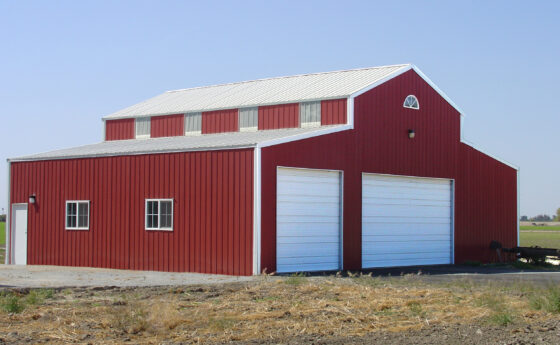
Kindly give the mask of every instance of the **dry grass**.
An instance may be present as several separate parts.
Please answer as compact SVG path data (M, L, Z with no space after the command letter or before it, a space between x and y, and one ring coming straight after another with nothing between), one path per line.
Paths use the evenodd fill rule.
M0 337L11 332L60 343L72 342L119 343L129 339L134 343L155 343L165 340L190 343L241 341L252 339L281 339L302 335L337 336L359 336L382 330L395 332L425 327L429 325L490 322L500 325L516 322L525 324L551 317L551 313L543 308L532 308L529 296L533 296L534 288L490 285L463 281L446 284L429 284L412 277L385 279L362 276L353 278L298 278L297 285L291 278L267 278L258 283L225 285L220 287L119 289L100 291L81 289L61 291L19 313L0 313Z

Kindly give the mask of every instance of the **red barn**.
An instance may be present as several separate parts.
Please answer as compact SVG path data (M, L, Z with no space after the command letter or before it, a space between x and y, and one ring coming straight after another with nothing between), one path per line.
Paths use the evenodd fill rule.
M83 266L141 270L180 271L244 275L275 271L282 272L353 269L378 267L460 263L469 260L488 262L496 259L488 244L494 239L509 247L518 244L518 169L474 147L463 139L461 128L463 114L451 100L412 64L293 76L171 91L104 117L104 142L9 160L9 197L10 207L7 236L7 264Z

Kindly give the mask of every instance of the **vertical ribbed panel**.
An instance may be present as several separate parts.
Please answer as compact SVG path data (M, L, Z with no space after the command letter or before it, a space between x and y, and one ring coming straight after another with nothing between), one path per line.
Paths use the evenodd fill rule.
M306 102L300 103L299 108L299 114L301 127L306 127L321 126L321 101L316 101L314 102Z
M239 124L238 109L229 109L225 110L206 112L202 112L202 134L218 133L227 132L235 132L239 130Z
M185 120L184 118L185 128L185 135L200 134L201 134L201 118L202 114L199 112L195 112L197 113L189 113L185 114Z
M118 140L133 139L135 131L134 128L135 119L122 119L120 120L109 120L105 121L105 140L109 141L112 140Z
M455 262L460 263L466 260L493 261L497 259L495 252L489 249L490 240L497 239L506 247L516 246L517 183L515 170L465 145L460 142L460 114L421 78L413 71L409 71L355 98L354 130L346 131L269 147L262 148L261 197L261 270L266 268L270 273L276 269L276 174L278 166L343 170L343 259L344 269L361 269L361 224L362 172L453 179L455 188ZM346 107L341 99L339 104L335 101L322 101L323 122L330 117L324 113L333 113L332 120L337 123ZM410 94L416 95L421 105L419 110L403 109L403 100ZM416 130L415 139L408 139L408 129Z
M162 137L181 136L185 134L183 129L184 123L184 114L179 114L175 115L157 116L151 118L151 138Z
M329 100L321 101L321 125L346 124L347 120L347 99L337 99L335 100Z
M273 129L288 128L295 128L299 127L299 103L292 103L290 104L284 104L268 106L263 106L258 108L258 129L261 130Z
M101 267L110 268L167 271L183 271L243 275L252 275L253 177L253 150L233 150L81 159L11 163L11 203L27 202L28 195L37 194L37 204L29 205L28 238L28 264ZM145 198L170 198L174 200L173 231L145 231ZM91 200L90 231L64 230L65 200Z

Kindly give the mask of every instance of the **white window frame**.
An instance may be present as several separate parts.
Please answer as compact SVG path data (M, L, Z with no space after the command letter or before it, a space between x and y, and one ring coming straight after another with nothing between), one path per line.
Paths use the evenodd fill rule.
M258 131L258 120L259 116L258 111L259 111L258 107L247 107L243 108L239 108L238 111L238 115L239 119L238 121L239 127L239 131L242 132L249 132ZM255 111L256 113L256 126L248 127L242 127L242 112L245 111Z
M184 114L184 136L195 136L200 135L203 133L201 132L202 126L202 112L190 112ZM200 118L200 127L198 130L192 131L188 131L187 128L187 117L190 116L199 116Z
M411 95L406 96L404 101L403 103L403 107L408 109L419 110L420 108L418 98L414 95L411 94ZM416 101L417 107L414 107L406 104L408 99L410 98L411 97Z
M136 119L135 117L134 129L135 139L147 139L151 137L151 117L137 117ZM142 135L137 134L137 121L139 120L147 120L149 127L148 134L140 134Z
M89 200L67 200L65 203L65 229L68 230L89 230L90 223L91 203ZM88 211L87 218L88 226L86 227L79 227L79 219L80 215L79 210L79 204L81 203L87 203L88 207ZM76 227L69 227L68 224L68 204L72 204L72 203L76 204Z
M321 101L319 100L320 101L301 102L299 105L299 114L300 128L320 127L321 125L322 111ZM318 121L310 122L304 122L303 116L303 112L305 112L304 107L307 106L313 106L311 105L316 105L318 112Z
M148 231L173 231L174 217L174 199L145 199L145 230ZM148 212L147 214L148 206L147 208L148 202L155 202L157 201L158 203L158 227L150 227L150 228L147 226L148 222ZM161 202L163 201L172 203L171 204L171 227L162 227L160 226L161 222Z

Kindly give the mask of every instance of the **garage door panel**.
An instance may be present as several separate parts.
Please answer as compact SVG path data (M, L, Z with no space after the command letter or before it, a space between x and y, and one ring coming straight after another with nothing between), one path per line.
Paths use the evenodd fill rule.
M417 178L382 175L364 174L362 180L362 267L375 267L451 263L452 239L451 233L452 225L452 209L451 184L449 180Z
M416 232L425 235L444 235L449 236L449 229L452 223L448 222L442 223L418 223L414 224L400 223L363 223L364 236L387 235L396 235L400 236L402 235L411 236ZM375 231L375 233L371 232Z
M335 196L327 195L302 195L293 193L295 194L281 195L277 195L277 202L303 203L338 203L339 199Z
M441 188L443 191L448 186L449 180L443 179L420 178L414 177L408 177L392 175L383 176L377 174L375 180L369 179L364 179L363 182L364 185L373 186L383 186L392 188L407 187L422 188L426 189L437 188Z
M338 252L339 248L337 239L334 239L334 241L328 242L321 242L320 245L314 245L318 243L316 242L309 241L306 243L289 243L289 245L280 245L277 251L277 256L280 258L298 257L302 258L309 257L321 257L325 252L329 252L333 253Z
M313 234L306 234L304 235L298 234L291 236L278 236L278 243L283 244L306 244L321 243L317 241L317 235ZM329 234L321 234L322 239L323 243L339 243L339 237L337 233L331 233Z
M369 255L384 254L392 254L423 253L450 253L450 243L446 240L434 240L432 241L426 241L413 243L405 241L386 241L366 242L363 247Z
M387 267L410 266L433 265L441 264L441 262L448 259L445 257L435 257L433 258L407 258L409 259L397 258L386 259L372 260L368 261L369 267Z
M277 272L286 272L312 270L334 270L340 268L340 220L341 216L340 187L340 173L331 171L279 168L277 177Z
M325 267L332 267L328 270L336 270L338 266L338 263L332 262L307 263L300 262L296 262L292 264L283 264L283 272L291 272L314 271L318 271L325 270L324 266Z
M322 203L279 203L283 208L279 208L277 214L280 216L299 216L310 217L314 216L325 217L333 216L333 212L338 212L338 203L329 203L326 202Z
M397 261L402 260L429 260L438 259L449 260L449 254L447 251L446 253L442 252L435 253L429 257L426 256L427 253L419 252L417 253L392 253L368 254L365 256L366 260L371 261L376 261L383 260L388 261L393 260Z
M364 201L366 205L374 206L389 205L412 206L428 206L445 207L449 208L450 204L448 199L436 200L432 199L408 198L393 198L369 197Z
M375 205L369 204L368 205L364 205L368 211L367 216L370 217L389 217L412 218L438 218L449 219L449 206L435 206L413 205L407 205L405 206L401 205L379 204Z
M392 234L386 234L384 235L364 235L363 240L365 243L370 242L385 242L396 241L394 242L410 241L410 236L403 234L398 235ZM448 234L424 234L421 240L428 241L447 241L448 245L450 243L450 239Z

